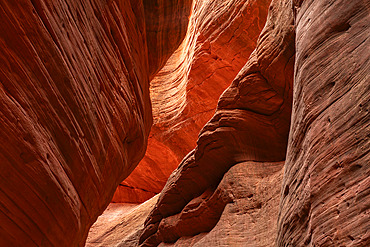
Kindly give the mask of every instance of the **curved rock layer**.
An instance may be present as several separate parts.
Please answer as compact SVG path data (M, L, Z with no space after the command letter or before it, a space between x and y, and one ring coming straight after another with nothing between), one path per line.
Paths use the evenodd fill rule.
M229 85L246 62L255 47L258 36L265 23L268 7L271 0L219 0L215 1L199 0L194 0L191 11L187 33L183 42L151 82L150 90L153 107L154 124L149 138L148 147L145 157L134 171L118 188L113 198L113 202L142 202L160 192L169 176L186 154L194 148L200 130L213 115L220 95Z
M207 204L222 175L233 165L248 160L284 159L289 123L289 106L293 112L288 143L277 226L276 246L368 246L370 242L370 206L369 113L370 92L369 83L370 60L369 45L369 4L365 1L291 1L272 1L266 27L262 32L255 51L230 87L221 96L215 116L206 125L200 133L198 145L181 163L169 179L145 224L145 229L140 239L141 246L167 246L176 241L175 245L196 245L207 239L222 221L226 208L222 214L218 203ZM294 99L290 106L293 62L295 52ZM236 230L242 226L235 224Z
M200 234L193 237L182 237L173 244L160 243L160 246L240 246L240 245L253 247L260 246L273 246L277 234L276 225L278 214L278 206L280 198L280 186L282 179L284 162L267 163L259 162L244 162L234 166L226 173L217 187L204 193L201 197L195 198L183 213L179 216L180 220L175 217L166 218L166 227L161 230L167 232L186 231L189 235L194 230L202 226L210 232ZM86 246L111 246L134 247L138 245L139 236L143 230L145 218L156 204L157 196L123 214L125 207L115 203L111 204L108 208L92 227L89 233ZM212 230L204 223L214 221L215 226ZM222 214L219 221L219 214ZM197 227L193 228L195 223Z
M145 223L145 229L140 239L141 246L156 246L163 242L173 242L184 236L190 236L211 230L217 222L221 216L223 207L215 203L209 205L201 201L207 201L210 194L219 183L226 172L236 164L251 161L265 162L270 161L281 161L285 159L289 128L292 97L292 91L294 56L295 49L294 44L295 36L291 1L272 1L266 24L258 40L256 48L243 68L228 89L224 92L219 101L215 115L205 126L200 133L196 148L185 157L178 167L171 175L160 195L158 202ZM205 210L212 210L209 214L204 214L205 219L200 222L198 217L190 217L193 210L196 214Z
M149 95L149 78L154 75L149 72L159 70L161 65L178 47L186 30L189 1L175 1L171 4L159 1L118 1L93 0L87 1L58 0L54 1L34 0L0 1L0 129L0 246L82 246L89 228L111 200L116 187L135 167L144 154L152 119ZM148 54L159 62L148 65ZM178 39L169 42L164 38L172 35ZM150 16L149 25L145 25L145 15ZM168 15L157 15L159 11ZM151 7L155 2L156 8Z
M292 125L289 141L283 187L283 194L278 225L278 246L370 246L370 140L369 136L370 124L369 110L370 94L370 51L369 27L370 19L370 2L361 0L349 1L340 0L336 1L314 1L306 0L295 3L296 51L294 98L292 117Z

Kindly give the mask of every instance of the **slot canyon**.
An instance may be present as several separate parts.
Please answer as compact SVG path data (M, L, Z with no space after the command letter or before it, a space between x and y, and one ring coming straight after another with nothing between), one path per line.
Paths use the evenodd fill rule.
M290 247L303 246L370 247L370 1L364 0L72 0L0 0L0 247L58 246L63 247L135 247L175 246Z

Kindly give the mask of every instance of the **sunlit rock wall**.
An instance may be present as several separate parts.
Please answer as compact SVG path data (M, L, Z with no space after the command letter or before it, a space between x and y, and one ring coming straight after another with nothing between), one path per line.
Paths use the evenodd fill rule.
M150 90L153 107L154 124L150 134L147 153L137 168L118 188L113 199L114 202L141 202L160 192L169 176L186 154L195 147L199 132L204 125L214 114L218 99L222 92L227 88L248 59L256 44L258 36L265 24L269 4L271 0L219 0L215 1L203 0L195 0L193 3L186 35L181 45L169 59L165 65L152 80ZM176 37L168 36L171 40Z

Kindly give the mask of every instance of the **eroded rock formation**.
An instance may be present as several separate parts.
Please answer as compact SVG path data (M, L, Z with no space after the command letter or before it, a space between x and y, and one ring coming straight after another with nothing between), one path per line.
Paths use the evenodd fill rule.
M238 74L219 99L216 112L200 132L195 149L186 155L176 170L172 173L160 195L126 214L107 219L109 212L93 227L88 245L190 246L221 245L281 246L370 246L370 170L369 105L370 99L369 2L361 0L348 1L340 0L272 0L267 21L247 62L242 58L250 53L253 42L244 37L257 37L268 2L263 0L260 9L257 1L183 1L146 0L140 1L102 0L80 1L8 0L0 2L0 128L0 246L83 246L90 226L111 200L116 187L134 168L143 157L152 120L148 81L153 80L151 95L156 114L152 148L163 149L158 160L152 158L154 164L165 159L176 163L186 150L175 146L180 142L189 149L193 137L176 132L179 128L186 132L198 130L212 110L202 112L215 102L206 95L220 92L233 75ZM134 200L142 200L150 194L136 193L134 189L142 189L127 182L132 195L141 195ZM153 180L158 185L168 171L164 171L160 180L157 172ZM229 50L223 50L224 44L233 44Z
M101 0L83 1L61 0L54 1L34 0L0 1L0 170L0 246L83 246L89 228L110 201L117 186L134 168L144 155L148 136L152 121L151 106L149 96L149 80L179 45L186 33L190 1L172 1L170 5L164 1L109 1ZM157 12L167 13L166 18Z
M167 62L165 66L154 78L151 82L151 98L153 106L154 124L150 134L147 151L145 157L133 172L117 189L113 201L118 202L142 202L161 191L169 176L186 154L194 148L200 130L213 115L220 95L229 85L246 62L255 47L258 36L265 23L268 7L271 0L221 0L213 1L195 0L193 3L187 33L181 45L173 54Z
M284 162L271 163L267 162L244 162L233 166L224 176L218 186L205 192L201 197L193 199L181 214L167 218L162 230L164 234L173 236L180 232L192 237L182 237L173 244L162 243L158 246L240 246L240 245L253 247L258 246L273 246L277 235L276 226L280 197L280 187L276 184L281 184ZM86 246L117 246L132 247L137 246L139 241L138 237L143 231L145 218L156 204L157 196L132 210L127 215L117 214L122 205L115 209L115 204L111 204L112 209L108 208L93 226L89 234ZM199 228L203 228L204 232L199 234ZM212 225L206 224L212 220Z
M350 5L342 1L272 1L266 27L262 32L255 50L232 84L221 97L215 115L205 126L201 132L195 149L186 157L170 177L146 223L140 240L141 246L167 246L176 241L175 245L194 245L208 243L205 239L213 233L195 234L211 231L218 220L228 214L227 210L222 212L218 203L208 204L210 191L219 183L221 177L231 166L247 160L261 161L286 159L279 212L276 246L366 246L370 244L369 189L369 118L368 114L369 100L369 53L366 49L369 45L369 4L363 1L352 1ZM293 60L296 52L297 60L294 67L294 100L291 106ZM226 243L229 237L217 235L216 240L210 243ZM289 124L289 106L293 109L291 131L287 140ZM272 241L261 246L272 246ZM288 142L288 153L284 151ZM252 232L246 230L245 237Z
M197 147L184 158L180 165L171 175L146 223L146 228L140 239L141 246L155 246L163 242L174 242L180 237L193 235L211 230L220 218L224 205L219 207L215 204L212 212L203 216L201 225L197 217L186 216L195 211L207 210L207 193L219 183L226 172L235 164L250 161L283 161L285 158L289 129L293 76L294 54L294 38L293 15L290 1L273 1L270 6L270 10L266 25L261 34L256 48L243 68L228 89L224 92L219 101L215 115L205 126L200 133ZM184 225L182 217L190 218ZM198 201L194 206L194 200ZM168 220L173 227L169 226Z
M283 190L278 227L277 246L370 246L370 140L369 136L370 68L369 38L370 6L369 1L331 1L327 0L319 1L295 1L296 53L292 122L286 159Z

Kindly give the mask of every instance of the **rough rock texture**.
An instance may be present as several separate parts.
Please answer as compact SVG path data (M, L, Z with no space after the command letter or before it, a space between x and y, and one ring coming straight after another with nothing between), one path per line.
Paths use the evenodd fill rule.
M206 125L200 135L197 148L185 158L169 179L147 221L140 241L143 246L167 245L162 242L174 242L187 245L200 243L213 231L192 237L196 233L209 231L218 220L217 202L210 207L204 203L221 175L231 166L244 160L277 160L285 156L284 148L289 118L289 102L292 78L284 75L291 75L293 56L296 51L293 110L279 211L276 246L370 246L370 173L369 104L370 100L369 85L370 58L369 53L369 3L365 1L307 1L273 1L266 27L261 35L254 52L231 86L220 99L215 116ZM194 210L213 213L213 220L198 222L197 218L183 218Z
M220 95L227 88L248 59L256 44L257 39L265 23L269 4L271 0L219 0L213 1L195 0L193 3L187 33L183 42L170 58L164 67L151 82L151 96L153 107L154 124L149 138L147 151L145 157L134 171L118 188L113 198L113 202L141 202L160 192L172 171L176 168L184 156L194 148L200 130L213 115Z
M179 220L174 217L167 218L163 231L167 234L175 234L180 231L190 233L198 228L206 222L212 221L215 225L213 229L206 226L207 233L202 233L193 237L182 237L173 244L160 243L160 246L239 246L241 242L245 246L257 247L262 246L273 246L277 234L276 227L280 197L280 192L283 170L284 162L270 163L245 162L235 165L226 173L216 189L211 190L200 197L193 199L191 204L187 205L187 210L182 213ZM145 218L156 204L157 196L126 213L122 213L124 207L113 204L109 207L92 227L89 233L86 246L137 246L139 236L143 230ZM222 217L218 220L220 213Z
M168 217L160 230L165 234L179 234L183 236L191 236L197 234L201 226L210 221L214 222L214 227L205 226L202 232L206 232L193 237L182 237L173 244L160 244L160 246L235 246L256 247L273 246L277 235L276 226L280 197L280 187L282 179L282 173L284 162L275 163L249 162L236 164L226 173L216 189L213 193L204 199L200 198L193 199L186 207L179 217L181 218L175 220L176 216ZM218 217L222 213L221 218Z
M99 0L83 1L61 0L50 1L38 0L0 1L0 208L0 246L82 246L89 228L110 201L117 186L134 168L145 153L146 143L152 121L149 93L149 78L154 75L149 72L159 70L162 63L176 50L186 31L189 1L172 1L170 5L164 1L131 1L113 1ZM146 16L150 16L149 25L145 26ZM156 61L149 64L148 55ZM168 14L165 19L158 11ZM172 19L185 20L180 23Z
M169 220L171 225L176 225L182 222L181 215L193 207L194 199L202 195L206 197L210 190L217 186L224 174L235 164L248 161L281 161L285 159L286 149L289 129L293 76L294 54L294 33L292 9L290 1L272 1L266 24L258 40L256 49L229 88L224 92L219 101L215 115L205 126L200 133L197 147L184 158L180 165L172 174L162 192L156 205L145 224L145 230L141 236L140 243L144 246L155 246L162 242L173 242L182 236L189 236L212 229L221 215L222 210L217 210L217 204L214 205L213 220L204 221L201 225L196 218L190 219L181 230L167 231ZM200 204L200 210L205 210L205 204ZM191 225L191 232L187 230Z
M348 1L341 0L335 1L324 0L318 1L304 0L295 2L296 48L296 57L292 122L286 162L283 189L284 193L280 212L277 245L282 246L370 246L370 135L369 107L370 97L370 49L370 17L369 13L370 3L362 0Z
M111 247L115 246L120 247L134 247L138 246L139 237L142 231L145 220L157 201L158 195L139 205L135 204L131 204L111 203L90 229L85 247L95 247L99 246L104 247Z

